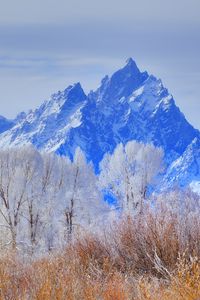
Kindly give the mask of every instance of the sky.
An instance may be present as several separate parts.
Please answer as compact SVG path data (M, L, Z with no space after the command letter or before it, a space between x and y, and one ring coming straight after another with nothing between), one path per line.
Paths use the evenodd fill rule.
M98 87L101 80L106 74L110 75L116 70L123 67L127 58L132 57L142 71L146 70L157 77L162 79L163 83L174 97L177 104L186 117L195 127L200 129L200 7L200 0L194 0L122 0L103 0L99 1L93 0L17 0L0 0L1 7L0 12L0 114L12 119L20 112L35 108L57 91L65 89L68 85L77 82L81 82L83 89L87 92Z

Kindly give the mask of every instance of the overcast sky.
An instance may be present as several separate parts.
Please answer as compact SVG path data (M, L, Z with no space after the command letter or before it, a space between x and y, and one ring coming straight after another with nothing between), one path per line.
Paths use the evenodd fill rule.
M200 0L122 0L72 0L0 0L0 114L12 119L18 112L38 106L54 92L63 89L72 83L80 81L86 92L97 87L102 77L123 66L127 57L133 57L141 70L145 70L162 79L164 84L173 95L178 105L192 124L200 129Z

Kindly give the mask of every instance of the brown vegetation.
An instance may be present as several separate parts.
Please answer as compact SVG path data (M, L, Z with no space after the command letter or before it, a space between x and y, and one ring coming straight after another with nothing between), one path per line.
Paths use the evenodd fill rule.
M182 214L178 214L178 210L174 207L165 205L163 201L158 202L157 206L153 208L146 208L142 215L133 217L127 217L115 224L103 235L93 235L89 234L78 238L66 249L59 253L35 260L28 259L15 254L3 255L0 260L0 299L19 300L32 299L45 300L49 299L56 300L132 300L180 300L200 300L200 215L196 213L191 202L183 208Z

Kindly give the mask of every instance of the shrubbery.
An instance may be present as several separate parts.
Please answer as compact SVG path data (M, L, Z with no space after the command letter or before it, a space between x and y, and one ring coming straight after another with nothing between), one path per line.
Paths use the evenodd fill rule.
M116 221L105 231L98 234L82 233L64 249L36 260L11 253L1 257L0 284L0 299L67 299L78 300L82 299L89 300L95 299L114 300L136 300L145 299L160 300L177 299L194 300L200 298L200 224L199 201L198 197L190 192L174 192L156 199L154 205L146 206L144 212L133 217L127 216L120 220ZM177 215L182 209L182 215Z

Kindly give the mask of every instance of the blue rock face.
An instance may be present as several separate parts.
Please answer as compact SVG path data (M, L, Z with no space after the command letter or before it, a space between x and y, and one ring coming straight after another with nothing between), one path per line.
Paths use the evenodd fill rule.
M146 72L140 72L135 62L130 58L124 67L113 74L110 78L107 76L103 79L99 88L95 91L91 91L87 97L79 83L69 87L62 92L56 93L47 101L37 109L19 117L15 126L0 135L0 147L7 147L30 143L34 144L37 148L47 151L53 151L59 154L72 157L77 146L80 146L86 154L88 160L93 162L97 171L99 163L106 152L112 152L118 143L125 143L130 140L136 140L146 143L151 142L155 145L163 148L165 153L165 161L167 168L164 180L171 185L176 182L187 184L194 178L200 177L199 170L199 160L195 157L199 155L200 133L189 124L176 105L174 100L160 80ZM185 172L181 172L183 165Z
M11 120L9 120L2 116L0 116L0 133L2 133L8 130L14 126L15 124L15 122Z

